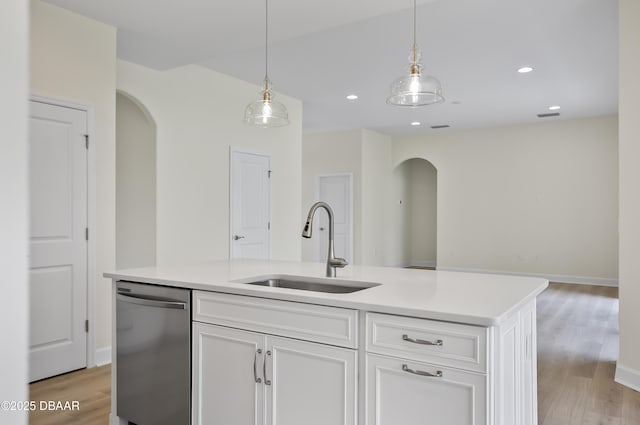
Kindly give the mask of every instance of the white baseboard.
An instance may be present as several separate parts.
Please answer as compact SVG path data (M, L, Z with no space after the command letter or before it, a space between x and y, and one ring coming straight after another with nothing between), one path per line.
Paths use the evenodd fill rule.
M385 264L384 267L397 268L405 268L410 266L412 264L408 263L401 263L397 264Z
M640 392L640 372L629 368L622 365L618 362L616 366L615 378L614 379L615 381L632 389Z
M520 273L496 270L473 269L454 267L443 267L437 266L437 270L444 271L451 271L477 273L522 276L540 277L548 280L552 282L565 283L582 284L618 287L618 279L579 276L561 275L538 273L528 273L524 272Z
M436 267L436 262L435 260L427 261L416 261L412 260L409 265L415 267Z
M436 262L434 261L411 261L409 262L389 265L385 265L385 267L401 268L414 267L436 267Z
M120 418L113 413L110 413L109 420L109 424L112 425L127 425L128 423L129 422L125 420Z
M111 364L112 360L111 356L112 350L111 346L107 347L104 347L96 350L95 355L95 360L96 366L102 366L107 364Z

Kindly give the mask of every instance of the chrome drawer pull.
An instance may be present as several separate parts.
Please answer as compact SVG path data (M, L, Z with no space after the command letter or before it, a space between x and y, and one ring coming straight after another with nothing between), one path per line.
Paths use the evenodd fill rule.
M257 376L257 359L258 355L262 353L262 351L261 349L257 349L255 354L254 357L253 371L254 375L254 379L256 383L261 383L262 381L262 379L261 378Z
M443 375L442 371L438 371L434 374L428 372L417 370L410 369L406 364L403 364L402 369L403 371L417 375L428 377L437 377L439 378L443 376Z
M265 357L265 360L263 364L263 371L264 381L265 385L271 385L271 380L267 378L266 365L267 361ZM271 351L268 350L265 354L269 357L271 357Z
M434 342L435 341L430 341L418 339L414 339L409 337L405 334L403 334L402 337L403 340L406 341L417 344L435 346L443 346L443 340L439 339Z

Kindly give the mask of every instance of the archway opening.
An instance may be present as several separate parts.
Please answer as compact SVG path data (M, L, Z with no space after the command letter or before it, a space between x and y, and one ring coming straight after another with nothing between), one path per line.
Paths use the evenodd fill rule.
M136 99L119 90L116 95L116 269L151 266L156 264L156 144L156 124L146 107Z
M387 236L388 244L387 258L386 263L394 266L435 268L437 263L437 170L433 164L427 160L420 158L412 158L402 162L394 169L392 174L390 224Z

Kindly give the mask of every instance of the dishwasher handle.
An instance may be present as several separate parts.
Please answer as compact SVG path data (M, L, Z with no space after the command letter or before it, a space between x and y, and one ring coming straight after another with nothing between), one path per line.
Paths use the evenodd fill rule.
M125 294L118 292L116 296L117 300L145 306L163 308L187 310L187 303L178 301L174 301L158 299L154 298L149 298L141 295Z

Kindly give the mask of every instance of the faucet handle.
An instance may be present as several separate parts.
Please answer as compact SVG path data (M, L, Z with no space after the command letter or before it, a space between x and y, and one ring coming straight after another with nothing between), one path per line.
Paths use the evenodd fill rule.
M343 258L333 258L329 260L331 267L342 268L343 268L348 265L348 262Z

